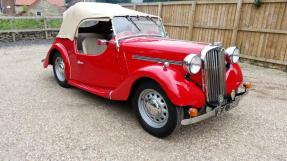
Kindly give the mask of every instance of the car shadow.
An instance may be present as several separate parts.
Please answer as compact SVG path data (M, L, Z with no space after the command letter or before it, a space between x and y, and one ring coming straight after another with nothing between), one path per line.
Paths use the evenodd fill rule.
M219 133L221 133L227 129L232 129L233 123L232 125L232 120L234 120L234 115L231 113L228 113L228 112L223 115L219 117L215 117L207 119L195 124L185 126L181 126L180 130L174 135L172 135L165 139L171 142L174 142L175 138L178 142L185 142L186 140L190 140L190 138L192 138L191 140L196 142L198 140L213 138L216 139L221 139L216 137L220 136L219 135ZM224 137L226 136L221 136Z
M84 99L88 101L91 101L96 104L101 106L94 106L94 108L99 108L97 107L104 108L112 109L117 110L114 112L126 113L130 115L134 114L133 113L131 102L129 100L127 101L122 101L110 100L88 92L77 88L75 87L70 87L69 89L73 91L73 93L80 97L82 99Z
M203 134L207 137L213 137L215 132L216 133L217 133L227 128L226 126L232 126L232 125L228 123L233 119L231 114L226 113L222 116L217 118L216 117L191 125L185 126L181 126L181 127L177 132L166 138L164 139L167 141L174 142L175 138L178 138L175 140L184 142L185 140L186 139L191 137L196 140L196 139L200 138ZM132 106L130 101L119 101L109 100L90 93L73 87L70 89L77 91L78 94L90 100L90 99L105 106L95 107L93 108L108 108L110 113L112 113L123 116L128 117L129 117L129 121L136 121L136 126L144 131L140 125L137 121L136 116L134 114Z
M144 131L138 122L135 115L130 101L120 101L110 100L96 95L80 89L74 87L67 88L73 96L73 97L81 99L81 100L85 104L73 105L78 107L76 108L96 108L102 110L106 110L110 115L106 117L117 115L125 119L121 120L117 120L123 122L127 121L136 122L129 125L134 125L138 128L142 130L142 132L147 134L145 136L157 139L157 138L152 136ZM214 137L214 133L217 133L229 127L226 126L233 126L230 122L234 119L232 114L226 112L223 116L219 117L211 118L192 125L185 126L181 126L181 128L175 133L163 139L166 141L172 143L180 142L184 143L188 139L192 138L194 140L201 139L203 135L208 138L210 137ZM47 79L51 80L51 83L56 84L52 76Z

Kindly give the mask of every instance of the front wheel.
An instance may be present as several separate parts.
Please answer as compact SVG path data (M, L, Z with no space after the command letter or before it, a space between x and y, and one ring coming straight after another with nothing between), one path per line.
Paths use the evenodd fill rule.
M180 123L183 118L183 110L181 107L177 107L172 104L162 89L157 83L153 82L145 82L138 87L134 96L132 102L134 108L138 119L144 130L153 135L157 137L165 137L169 135L180 127Z

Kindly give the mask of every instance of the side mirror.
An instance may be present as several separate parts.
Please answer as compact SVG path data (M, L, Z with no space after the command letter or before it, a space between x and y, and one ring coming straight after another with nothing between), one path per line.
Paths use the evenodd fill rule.
M104 39L99 39L96 41L96 45L103 46L108 44L108 41Z

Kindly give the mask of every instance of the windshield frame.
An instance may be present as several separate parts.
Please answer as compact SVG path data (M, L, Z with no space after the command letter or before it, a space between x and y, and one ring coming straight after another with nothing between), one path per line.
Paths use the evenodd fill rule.
M152 16L116 16L111 20L112 24L112 25L114 37L117 43L118 48L119 46L119 44L118 44L120 40L132 38L136 37L147 36L161 37L165 38L167 36L165 30L162 20L160 17ZM132 17L142 17L157 18L161 25L160 25L163 32L163 35L157 34L138 34L130 35L119 38L117 38L117 34L114 24L115 24L114 19L114 18L118 18L116 17L125 17L123 18Z

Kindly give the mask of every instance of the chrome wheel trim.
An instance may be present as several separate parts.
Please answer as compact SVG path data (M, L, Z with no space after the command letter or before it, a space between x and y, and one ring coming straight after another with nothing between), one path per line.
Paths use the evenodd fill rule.
M165 100L160 93L155 90L151 89L146 89L142 91L139 96L138 103L139 112L143 120L150 126L154 128L160 128L166 125L169 116L167 104Z
M55 70L57 78L62 82L65 81L65 65L62 58L61 57L57 57L55 61Z

